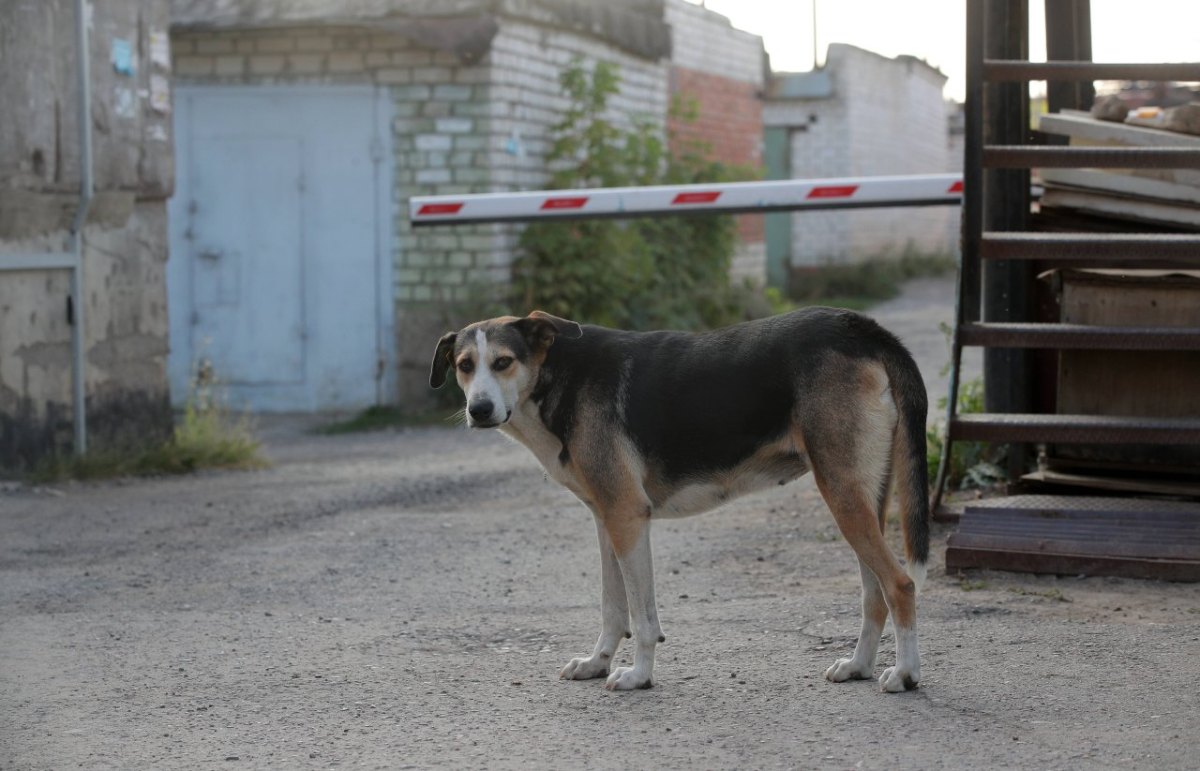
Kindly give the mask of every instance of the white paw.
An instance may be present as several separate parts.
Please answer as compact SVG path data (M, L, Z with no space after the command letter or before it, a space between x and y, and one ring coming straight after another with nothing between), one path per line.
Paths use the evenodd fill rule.
M899 671L899 666L886 668L879 680L882 692L898 693L917 688L919 680L919 672L905 672Z
M584 658L573 658L560 672L559 679L574 680L585 680L608 676L608 665L612 657L604 656L593 656Z
M864 679L870 679L873 675L874 666L868 667L848 658L843 658L838 660L826 670L825 677L832 682L842 682L853 679L859 680Z
M605 688L609 690L626 690L643 689L653 687L649 675L640 673L633 667L620 667L613 671L606 681Z

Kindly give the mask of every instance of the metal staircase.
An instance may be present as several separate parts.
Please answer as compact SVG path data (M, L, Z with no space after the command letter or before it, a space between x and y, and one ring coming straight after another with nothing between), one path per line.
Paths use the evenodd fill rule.
M1019 477L1031 447L1041 444L1200 444L1200 418L1049 414L1033 411L1031 351L1062 349L1180 351L1200 351L1200 328L1103 326L1038 322L1032 299L1034 271L1068 267L1200 269L1200 233L1035 232L1029 229L1029 170L1033 168L1200 168L1200 150L1174 147L1128 148L1033 144L1028 115L1028 81L1087 82L1098 79L1147 79L1200 81L1200 64L1107 64L1083 60L1028 62L1026 6L1023 0L967 0L968 51L962 247L945 440L933 496L934 511L948 515L942 504L952 442L981 441L1011 444L1009 478ZM947 565L1030 569L1029 540L1037 528L1008 528L1006 538L997 538L985 507L966 508L948 554ZM959 414L957 400L962 349L967 346L985 347L986 414ZM1200 539L1187 549L1168 549L1175 560L1194 558L1195 571L1172 569L1169 576L1200 578ZM1173 530L1164 532L1164 538L1180 544L1179 526L1200 537L1200 510L1192 520L1172 509ZM1071 501L1038 496L1033 508L1058 514L1074 508ZM1089 19L1086 0L1052 4L1060 14L1067 5L1073 22ZM1064 53L1090 56L1090 40L1075 38ZM1128 521L1112 519L1112 534L1127 532ZM1036 553L1046 557L1046 533L1039 531ZM1049 573L1068 563L1048 559L1042 565ZM1153 549L1143 544L1136 557L1141 565ZM978 523L976 540L971 542L970 516ZM1048 40L1051 57L1063 50ZM1109 559L1104 572L1120 572ZM1055 35L1048 17L1048 38ZM1103 516L1095 526L1104 532Z

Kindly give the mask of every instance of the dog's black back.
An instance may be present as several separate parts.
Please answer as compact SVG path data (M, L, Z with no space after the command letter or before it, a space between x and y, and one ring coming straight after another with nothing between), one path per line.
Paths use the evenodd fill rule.
M812 308L703 333L663 332L637 333L587 325L579 339L557 341L549 350L532 397L539 405L543 421L567 447L581 402L609 405L613 413L606 416L631 438L647 461L657 463L665 476L674 479L705 475L736 466L765 444L779 439L806 403L828 400L828 379L836 378L831 353L853 360L878 360L899 375L911 399L919 400L922 438L927 401L920 375L909 353L893 335L862 314L829 308Z

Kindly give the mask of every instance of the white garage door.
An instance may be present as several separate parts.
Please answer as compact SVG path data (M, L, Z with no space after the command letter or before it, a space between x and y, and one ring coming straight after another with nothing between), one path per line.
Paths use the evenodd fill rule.
M171 346L169 368L174 401L186 400L189 382L201 361L208 361L235 406L260 411L305 411L358 408L384 401L391 388L392 306L390 291L391 200L388 104L382 93L368 87L213 87L180 87L175 104L177 187L169 206L170 248L168 275Z

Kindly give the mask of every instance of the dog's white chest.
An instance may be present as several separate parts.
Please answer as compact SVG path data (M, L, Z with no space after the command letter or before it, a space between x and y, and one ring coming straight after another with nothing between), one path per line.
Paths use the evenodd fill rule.
M514 414L510 422L501 427L501 431L530 450L549 476L586 502L583 488L570 470L561 463L559 458L563 448L562 443L544 426L535 414L527 414L528 406L522 405Z

